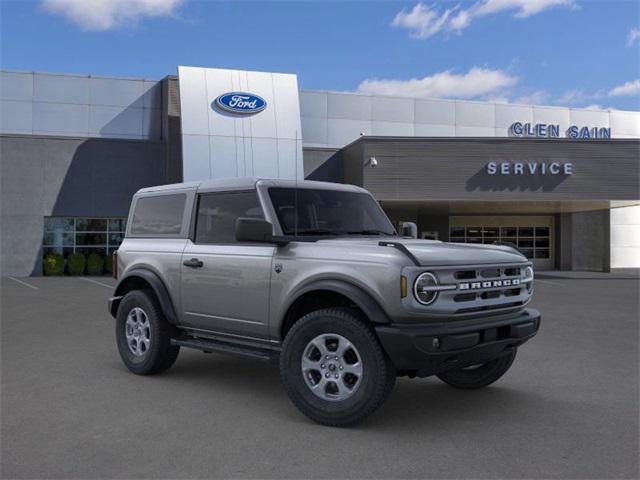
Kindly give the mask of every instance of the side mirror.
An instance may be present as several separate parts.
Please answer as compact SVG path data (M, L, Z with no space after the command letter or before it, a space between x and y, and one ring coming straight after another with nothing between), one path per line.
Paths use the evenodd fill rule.
M418 234L418 229L416 224L412 222L404 222L400 224L401 230L401 236L406 237L417 238Z
M269 243L273 241L273 225L269 222L263 219L239 217L236 221L236 240L240 242Z

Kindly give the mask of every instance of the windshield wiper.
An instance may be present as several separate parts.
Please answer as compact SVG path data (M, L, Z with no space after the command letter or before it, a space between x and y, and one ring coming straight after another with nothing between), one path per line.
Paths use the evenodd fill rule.
M366 230L348 231L347 234L373 235L392 235L387 232L379 230L371 229L370 230L364 229Z
M329 230L327 229L308 229L304 230L299 230L293 233L297 233L297 235L340 235L345 233L345 232Z

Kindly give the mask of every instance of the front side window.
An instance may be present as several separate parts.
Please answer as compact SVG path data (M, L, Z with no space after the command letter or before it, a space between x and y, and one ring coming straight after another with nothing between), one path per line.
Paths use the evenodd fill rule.
M249 192L238 192L203 194L199 197L195 239L196 243L209 244L222 244L235 243L236 220L240 217L257 218L264 218L261 206L256 191Z
M365 193L331 190L314 189L270 188L269 193L284 235L396 235L395 230L385 214L373 198Z
M186 198L186 194L172 194L137 198L133 215L131 227L131 234L136 235L178 235L181 231Z

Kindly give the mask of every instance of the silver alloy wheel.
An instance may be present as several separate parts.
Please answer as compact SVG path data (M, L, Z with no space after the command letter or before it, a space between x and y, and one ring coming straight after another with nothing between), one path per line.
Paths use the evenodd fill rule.
M134 307L127 316L125 327L125 334L129 350L136 356L142 356L148 351L150 346L151 328L149 320L147 315L141 307Z
M337 334L328 333L317 336L308 343L303 352L301 363L302 373L306 384L315 395L325 400L336 401L344 400L352 396L362 383L363 371L363 365L362 358L353 344L346 338Z

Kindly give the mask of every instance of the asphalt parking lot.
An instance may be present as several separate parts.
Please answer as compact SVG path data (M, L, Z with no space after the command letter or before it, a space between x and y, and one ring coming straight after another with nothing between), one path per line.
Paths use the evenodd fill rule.
M512 370L496 384L482 391L456 391L433 378L418 380L400 379L389 401L365 423L347 430L318 426L301 415L287 399L275 367L258 362L183 349L174 368L159 377L139 377L127 372L115 349L113 321L106 312L106 299L111 293L110 278L1 278L1 434L2 478L456 478L638 478L639 380L639 284L636 272L541 276L537 283L534 305L544 313L540 334L521 349Z

